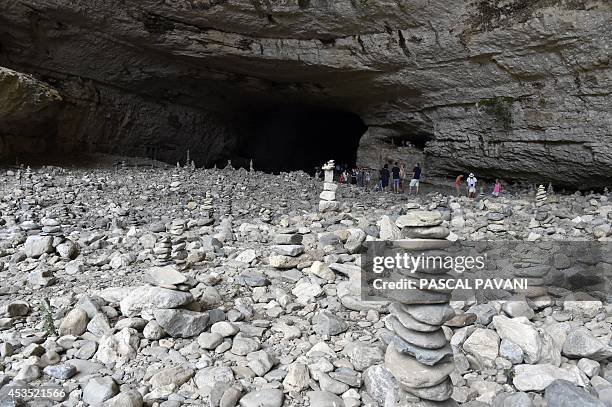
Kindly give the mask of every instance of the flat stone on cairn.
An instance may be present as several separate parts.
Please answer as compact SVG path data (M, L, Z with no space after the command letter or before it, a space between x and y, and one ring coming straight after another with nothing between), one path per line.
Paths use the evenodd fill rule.
M393 291L390 298L396 301L389 306L390 314L386 321L386 326L394 334L387 338L388 345L385 357L385 365L397 381L400 388L399 398L418 398L413 405L433 405L453 406L457 405L451 398L453 387L450 376L454 368L453 354L441 326L455 315L453 308L449 306L450 293L446 292L410 289ZM401 229L401 235L412 237L394 242L396 248L421 252L431 252L438 251L443 254L442 250L451 246L452 242L444 239L449 233L448 227L442 226L443 220L440 212L414 210L397 218L395 225ZM417 274L434 277L451 277L446 274L449 270L416 270ZM399 270L399 277L411 278L410 273L404 275ZM397 291L401 291L401 295L392 295Z
M336 201L336 191L338 186L334 182L334 171L335 165L333 160L329 160L322 168L324 172L324 190L320 193L319 212L335 211L339 209L339 202Z

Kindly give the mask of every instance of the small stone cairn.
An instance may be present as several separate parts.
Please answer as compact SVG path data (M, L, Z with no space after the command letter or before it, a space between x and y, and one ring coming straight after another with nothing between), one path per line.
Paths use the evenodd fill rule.
M161 237L156 243L153 250L155 257L155 265L161 266L170 264L171 253L172 249L172 241L170 237L166 235Z
M184 263L186 258L188 254L186 250L186 240L184 236L182 236L186 230L187 227L184 219L176 219L172 221L168 232L174 237L171 239L172 247L170 255L171 259L177 264Z
M390 296L393 301L389 308L391 314L386 321L387 328L393 332L385 341L389 343L385 357L385 366L395 378L399 387L394 405L453 406L457 405L451 398L453 387L450 375L454 368L453 352L446 338L441 326L455 315L453 308L449 305L450 293L445 291L429 291L416 289L396 290ZM398 217L395 224L405 239L394 241L394 246L415 254L445 255L444 249L450 247L452 243L444 238L450 234L449 229L441 225L443 221L441 214L437 211L427 211L415 210ZM414 279L425 278L429 279L448 278L447 269L418 269L415 275L409 271L397 269L402 278Z
M59 221L53 218L48 217L41 220L42 226L42 230L40 234L44 236L48 236L63 237L63 230L61 226Z
M304 247L302 244L302 235L293 232L295 230L288 230L283 233L279 233L274 236L271 248L272 253L269 258L269 265L278 269L288 269L296 267L300 261L299 257L304 251Z
M336 192L338 185L334 181L334 171L335 165L333 160L331 160L324 164L322 168L324 172L324 186L323 190L320 195L319 210L321 212L335 211L339 209L339 202L336 201Z
M202 212L205 219L209 219L207 224L213 223L214 221L214 210L213 199L212 195L210 191L207 191L201 205L200 206Z
M535 198L536 202L535 203L536 207L540 208L546 204L547 196L547 192L544 186L540 184L537 190Z

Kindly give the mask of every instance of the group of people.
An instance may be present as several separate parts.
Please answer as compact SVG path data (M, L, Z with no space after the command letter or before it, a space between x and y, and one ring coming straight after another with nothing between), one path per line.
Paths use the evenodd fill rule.
M392 193L400 194L405 192L406 185L408 185L408 194L414 193L418 195L420 182L422 175L422 169L419 162L413 167L409 182L408 181L409 175L405 165L394 162L389 169L389 164L385 164L378 171L378 181L375 188L382 191L388 190L390 185ZM335 178L339 183L352 184L360 187L369 188L372 184L372 173L375 171L370 168L364 167L351 168L347 165L336 164L335 173ZM470 173L466 180L467 196L474 199L476 196L478 180L473 173ZM456 177L454 184L457 196L462 195L462 188L464 175L462 174ZM496 179L492 190L492 196L497 197L501 194L501 183L499 179ZM319 168L315 168L315 177L320 178L322 174ZM484 189L482 186L480 193L484 195Z
M470 198L475 198L476 194L477 178L471 172L466 179L467 189L467 196ZM457 196L461 196L461 188L463 176L462 174L457 176L454 184L456 191ZM495 179L495 181L492 192L492 196L498 197L501 192L501 183L499 179ZM484 192L484 188L481 187L481 194L485 193Z
M399 165L396 161L390 171L387 163L379 171L379 180L378 187L383 191L387 189L390 184L393 192L396 193L404 193L407 176L407 172L405 167L403 164ZM408 191L411 195L414 187L416 193L418 194L422 171L419 163L417 163L413 169Z

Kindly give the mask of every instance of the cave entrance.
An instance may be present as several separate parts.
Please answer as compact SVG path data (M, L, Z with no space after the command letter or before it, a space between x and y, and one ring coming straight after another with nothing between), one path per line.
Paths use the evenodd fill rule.
M241 139L237 148L237 154L244 159L253 159L255 169L262 171L276 173L283 171L303 170L309 173L314 173L314 167L319 166L330 159L334 159L337 163L355 166L359 141L367 128L359 116L350 112L307 105L290 104L273 106L263 109L255 109L250 117L249 130Z

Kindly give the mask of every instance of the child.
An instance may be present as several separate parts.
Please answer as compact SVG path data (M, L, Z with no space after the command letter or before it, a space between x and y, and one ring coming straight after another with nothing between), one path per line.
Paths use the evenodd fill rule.
M496 178L492 194L494 197L498 197L501 191L501 184L498 178L497 180Z

